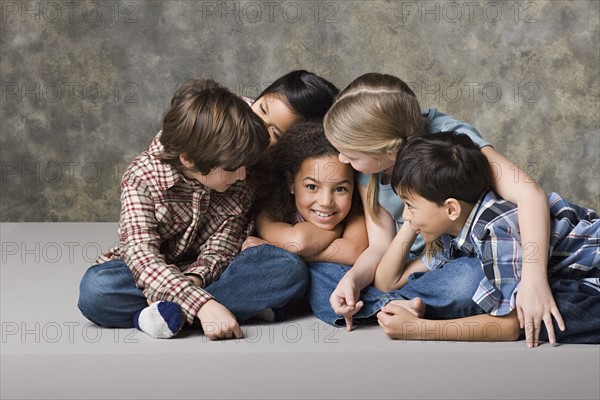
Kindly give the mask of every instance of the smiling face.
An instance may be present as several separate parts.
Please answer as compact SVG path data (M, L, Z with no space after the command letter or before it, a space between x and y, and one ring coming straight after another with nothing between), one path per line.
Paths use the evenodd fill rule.
M341 163L335 155L308 159L303 162L291 185L291 190L295 195L295 202L298 212L305 221L310 222L320 228L327 230L332 230L345 219L349 212L352 204L352 195L354 188L354 177L352 168L347 164Z
M288 131L291 126L298 121L298 116L292 112L284 102L275 94L268 94L254 101L251 107L255 114L257 114L266 124L270 137L270 146L276 143L283 134Z
M449 217L449 213L448 208L444 205L440 206L418 195L413 194L411 195L403 194L403 198L405 205L402 216L405 222L410 223L411 228L418 234L421 234L425 243L431 243L438 239L443 234L449 233L453 230L452 225L453 221Z

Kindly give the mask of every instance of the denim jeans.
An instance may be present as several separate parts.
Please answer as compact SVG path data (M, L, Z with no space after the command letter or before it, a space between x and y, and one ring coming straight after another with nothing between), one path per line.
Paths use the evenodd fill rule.
M361 291L360 298L364 303L363 307L353 318L353 322L360 324L374 321L381 307L392 300L401 299L412 299L416 297L421 297L426 305L425 318L436 319L444 319L465 317L484 313L482 309L471 299L484 275L479 259L463 257L448 262L442 268L425 273L416 273L411 275L407 284L400 289L385 293L369 285ZM309 264L310 280L308 292L308 299L314 314L320 319L329 324L340 326L345 325L344 318L335 314L330 304L329 299L334 289L345 274L351 267L333 263L317 262Z
M564 332L560 331L555 321L553 319L554 332L558 343L567 343L600 344L600 291L589 286L581 281L564 279L551 279L549 283L556 303L565 323L566 328ZM544 324L542 324L542 329L540 333L540 340L544 341L548 341L548 334Z
M302 297L305 293L309 277L306 263L299 257L289 252L270 245L262 245L247 249L236 256L218 280L204 288L209 293L221 304L230 310L241 323L267 308L279 308L294 300ZM78 306L83 315L91 321L98 325L115 328L133 328L133 314L148 305L142 290L136 287L131 271L122 260L114 260L90 267L84 275L80 284L80 294Z

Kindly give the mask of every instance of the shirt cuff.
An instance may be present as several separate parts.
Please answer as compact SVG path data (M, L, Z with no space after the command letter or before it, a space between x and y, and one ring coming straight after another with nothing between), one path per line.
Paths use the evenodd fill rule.
M188 323L191 325L196 317L198 312L203 305L208 301L213 299L212 295L201 288L196 286L182 292L175 301L180 305Z

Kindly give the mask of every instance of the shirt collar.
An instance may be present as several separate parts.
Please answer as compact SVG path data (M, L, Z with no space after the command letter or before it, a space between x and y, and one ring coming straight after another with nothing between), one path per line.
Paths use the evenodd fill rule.
M488 190L481 195L479 199L475 204L468 217L463 227L459 233L452 242L452 244L455 248L460 250L465 253L472 254L474 250L474 246L471 243L470 239L473 226L476 221L481 208L488 193Z

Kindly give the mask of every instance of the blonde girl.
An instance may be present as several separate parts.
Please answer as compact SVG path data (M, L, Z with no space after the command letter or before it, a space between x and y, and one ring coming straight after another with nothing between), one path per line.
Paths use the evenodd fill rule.
M493 189L504 198L517 204L523 242L523 259L528 260L523 272L517 300L517 313L521 328L525 328L528 346L536 346L542 320L548 330L550 341L555 342L552 318L556 319L560 329L564 331L564 323L555 303L547 281L547 258L549 238L549 213L546 195L542 188L515 164L498 152L470 125L457 120L434 109L421 109L416 96L406 83L394 76L377 73L368 73L357 78L339 94L324 120L325 132L328 139L340 153L340 161L351 164L359 173L359 190L365 209L369 246L333 291L330 301L335 312L346 317L347 326L351 327L353 315L359 311L359 292L374 281L375 271L385 252L394 239L403 246L405 254L414 256L423 249L419 242L413 244L417 236L401 218L404 202L391 189L390 178L398 151L412 137L422 134L432 134L443 131L454 131L468 135L479 147L488 160L494 176ZM422 271L426 269L418 258L399 269L395 281L413 271ZM387 290L387 283L376 281L375 286Z

